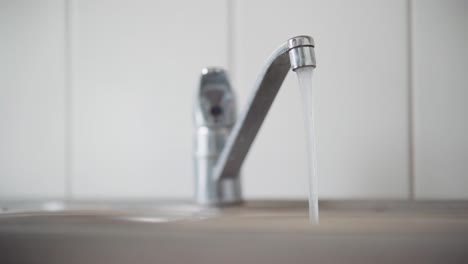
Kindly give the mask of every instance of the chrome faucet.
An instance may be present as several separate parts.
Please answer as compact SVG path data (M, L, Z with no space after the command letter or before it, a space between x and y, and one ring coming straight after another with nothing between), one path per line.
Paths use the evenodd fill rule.
M230 85L225 71L219 68L207 68L203 70L195 105L195 111L194 116L196 129L195 144L195 199L199 204L214 205L234 204L242 201L240 178L240 168L263 121L267 114L274 99L290 69L295 70L302 67L316 67L313 38L306 36L298 36L290 39L284 43L270 56L261 72L252 92L249 101L236 123L236 115L235 97Z

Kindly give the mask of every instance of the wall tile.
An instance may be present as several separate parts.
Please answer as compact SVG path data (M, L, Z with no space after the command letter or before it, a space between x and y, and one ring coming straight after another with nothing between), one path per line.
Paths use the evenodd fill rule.
M74 2L75 9L72 20L73 28L73 136L72 150L73 156L73 195L78 198L139 197L191 197L193 193L192 150L192 97L197 86L201 69L206 66L216 65L227 66L227 10L226 1L205 0L199 1L137 1L83 0Z
M468 198L468 91L468 78L466 73L468 57L468 15L468 1L423 1L415 0L413 6L413 45L414 101L415 161L416 197L423 199L464 199Z
M295 35L306 34L315 37L318 66L314 74L318 157L319 189L322 198L408 198L408 72L407 1L308 1L294 0L287 2L277 1L234 1L234 68L233 77L240 100L245 101L260 70L270 53L282 42ZM304 198L307 194L307 185L304 131L297 81L294 74L289 74L247 158L243 172L246 197L275 197Z
M354 4L343 1L293 1L285 7L282 1L232 1L234 24L228 24L228 1L203 1L197 4L183 1L174 3L73 0L72 25L73 98L72 105L72 145L73 195L78 198L103 197L191 197L193 180L191 154L192 138L191 109L193 91L197 84L200 69L205 65L233 66L231 74L242 107L267 56L283 41L296 34L310 34L316 39L318 64L314 79L316 93L320 186L321 196L329 198L405 198L408 194L408 70L406 1L360 1ZM48 0L39 3L34 1L0 1L1 64L0 81L0 178L0 197L13 198L38 197L63 197L65 190L65 10L64 1ZM416 197L424 199L467 199L467 124L464 120L467 79L463 73L468 37L465 29L468 24L463 12L467 7L463 1L429 2L415 0L413 6L413 78ZM296 78L292 73L287 79L250 153L243 170L244 190L248 198L263 197L304 198L307 192L306 165L302 116ZM227 30L231 25L235 31L231 36Z
M65 188L65 165L64 158L65 138L64 39L64 2L59 0L27 1L0 1L0 181L0 199L14 199L48 197L60 198L64 196Z

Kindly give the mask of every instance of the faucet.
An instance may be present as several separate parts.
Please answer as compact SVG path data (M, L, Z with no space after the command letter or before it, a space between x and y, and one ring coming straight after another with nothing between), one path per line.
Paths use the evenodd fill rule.
M220 68L207 68L203 69L195 104L194 121L196 127L195 144L195 199L198 204L217 206L235 204L242 202L240 175L240 168L286 76L290 69L295 70L302 67L316 67L314 48L315 44L312 38L308 36L298 36L290 39L277 48L275 52L270 56L261 72L252 92L249 100L239 119L236 122L236 104L234 94L225 71Z

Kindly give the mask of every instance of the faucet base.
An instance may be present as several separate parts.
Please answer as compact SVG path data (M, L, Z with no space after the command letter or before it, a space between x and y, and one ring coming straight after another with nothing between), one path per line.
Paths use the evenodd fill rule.
M195 199L198 204L205 205L225 205L238 204L242 202L241 185L240 181L240 177L229 178L218 181L209 177L205 178L198 178L196 185Z

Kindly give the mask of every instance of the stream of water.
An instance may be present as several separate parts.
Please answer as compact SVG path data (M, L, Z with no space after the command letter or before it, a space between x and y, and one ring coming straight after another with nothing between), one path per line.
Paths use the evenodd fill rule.
M312 75L313 71L313 67L304 67L296 69L299 85L301 93L305 125L307 146L307 152L308 160L307 158L309 181L309 218L311 223L319 223L318 187L318 182L316 170L317 165L316 160L316 146L314 118L313 103Z

